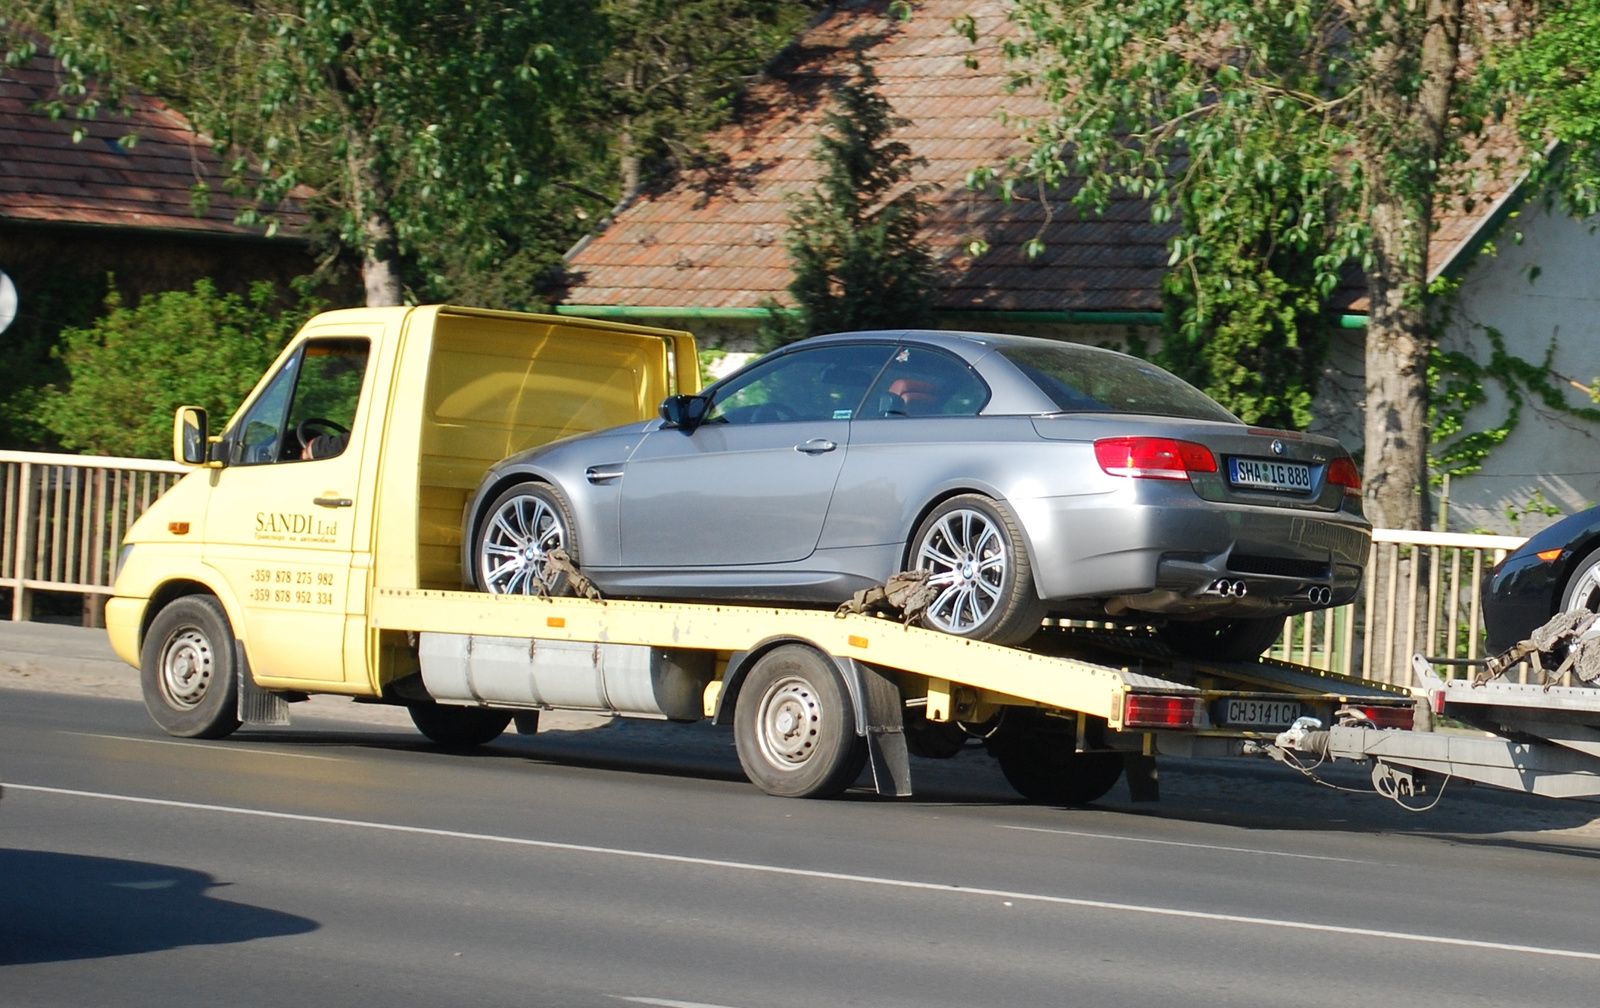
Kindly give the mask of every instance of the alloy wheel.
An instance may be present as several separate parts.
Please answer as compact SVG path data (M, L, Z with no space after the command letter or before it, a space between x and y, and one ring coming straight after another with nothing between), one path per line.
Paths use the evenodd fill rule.
M982 624L994 613L1003 596L1009 564L1003 533L988 516L977 510L963 508L944 514L925 536L918 550L917 566L930 572L929 583L940 591L927 610L927 619L939 629L954 634L965 634Z

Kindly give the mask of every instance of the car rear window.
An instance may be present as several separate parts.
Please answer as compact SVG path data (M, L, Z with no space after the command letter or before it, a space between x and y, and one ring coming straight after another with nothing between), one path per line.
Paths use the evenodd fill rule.
M1238 423L1237 418L1197 389L1163 369L1133 357L1070 344L1032 344L1001 344L997 351L1026 375L1066 413L1101 412L1140 414Z

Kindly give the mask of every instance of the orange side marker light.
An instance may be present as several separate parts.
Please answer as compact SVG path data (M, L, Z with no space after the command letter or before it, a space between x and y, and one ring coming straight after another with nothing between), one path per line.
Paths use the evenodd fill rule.
M1542 561L1547 562L1552 562L1558 558L1564 550L1564 548L1557 548L1549 550L1542 551L1535 554Z
M848 636L848 644L853 647L867 649L869 645L869 638L853 635Z

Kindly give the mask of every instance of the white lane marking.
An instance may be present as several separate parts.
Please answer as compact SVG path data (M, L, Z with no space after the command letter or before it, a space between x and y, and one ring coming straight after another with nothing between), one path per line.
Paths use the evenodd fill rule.
M1385 863L1359 859L1314 855L1247 848L1124 836L1082 831L1000 824L996 824L997 828L1012 830L1056 834L1126 842L1132 842L1221 851L1356 864L1380 865Z
M133 737L108 734L63 731L58 733L74 736L107 739L120 741L156 744L263 755L324 761L344 761L339 758L287 752L266 748L255 748L211 743L191 742Z
M725 1006L703 1003L635 996L607 995L615 999L633 1003L654 1006L661 1008L730 1008L730 1006Z
M850 883L916 891L987 897L1126 913L1409 942L1500 951L1539 956L1600 961L1600 952L1595 952L1249 916L929 882L878 877L663 853L550 841L424 827L124 795L5 782L2 789L282 820L563 851Z

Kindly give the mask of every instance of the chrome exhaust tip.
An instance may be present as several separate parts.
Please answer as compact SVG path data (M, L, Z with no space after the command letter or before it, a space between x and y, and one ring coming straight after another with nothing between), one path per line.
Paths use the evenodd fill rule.
M1224 597L1236 597L1243 598L1248 594L1248 586L1241 580L1218 579L1210 584L1201 594L1206 595L1214 595Z

